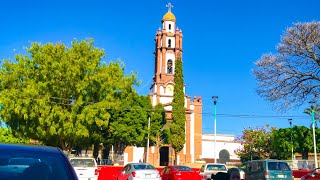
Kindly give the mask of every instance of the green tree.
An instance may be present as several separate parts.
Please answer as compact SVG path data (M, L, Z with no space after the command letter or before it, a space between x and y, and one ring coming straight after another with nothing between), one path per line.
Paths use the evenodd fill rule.
M271 158L275 155L271 148L271 143L270 137L273 132L275 129L274 128L270 128L268 124L266 127L258 127L254 129L250 128L243 131L243 135L237 138L237 141L241 143L243 146L243 148L238 149L234 152L241 158L239 159L243 162L250 160L253 160Z
M301 153L303 159L308 159L308 153L313 151L313 138L311 129L308 128L304 126L294 126L293 129L294 134L293 136L294 148L295 152Z
M277 160L278 159L291 159L291 147L293 147L293 152L295 153L299 153L301 154L303 159L308 159L308 154L309 152L313 152L313 139L312 130L304 126L295 126L291 129L292 128L283 128L273 131L272 136L271 134L272 147L275 152ZM317 139L317 148L320 148L320 140ZM316 129L317 138L319 134L320 136L320 130ZM291 143L291 132L293 138Z
M314 95L320 95L320 87L319 89L320 78L318 72L320 68L320 22L309 22L305 23L296 23L285 31L277 48L277 53L273 54L264 54L256 63L257 68L253 72L259 84L257 93L268 101L275 103L276 107L284 110L301 105L309 100L313 100Z
M14 133L12 131L10 128L2 127L0 127L0 142L3 143L21 143L25 144L30 142L30 140L25 138L22 136L18 136Z
M271 135L271 140L272 144L271 145L277 159L282 159L287 160L292 159L292 155L291 150L292 146L291 139L291 133L293 133L293 129L292 131L291 128L282 128L275 130ZM295 147L294 145L293 147ZM292 135L293 137L293 134ZM294 150L295 152L295 149Z
M146 140L147 128L148 112L151 108L150 99L146 96L139 96L136 94L127 95L123 94L120 96L126 96L126 100L121 104L120 109L112 110L111 115L110 124L106 131L107 138L106 143L114 145L114 152L122 154L125 148L126 147L131 145L142 146Z
M4 107L0 112L4 122L15 132L20 133L29 138L38 140L48 145L58 146L65 150L69 150L75 145L77 141L82 140L92 143L103 139L101 129L105 129L109 126L110 109L119 109L122 101L121 94L131 91L133 86L137 84L135 74L125 75L123 66L120 62L102 63L101 61L104 56L104 51L93 46L93 39L85 41L73 41L70 48L61 43L51 44L32 43L31 47L27 48L27 55L20 54L15 56L15 60L4 60L0 73L0 95L1 103Z
M154 145L158 147L158 148L163 144L166 142L166 137L163 135L165 135L163 131L164 131L164 126L166 123L165 117L164 106L160 103L159 103L152 109L151 118L150 117L151 122L150 129L150 145Z
M172 122L169 126L170 130L170 139L169 141L171 145L175 152L175 164L177 164L177 154L183 149L185 142L185 123L186 119L185 110L184 104L185 106L184 82L183 78L182 63L181 55L178 55L176 61L175 61L174 86L174 91L172 105Z

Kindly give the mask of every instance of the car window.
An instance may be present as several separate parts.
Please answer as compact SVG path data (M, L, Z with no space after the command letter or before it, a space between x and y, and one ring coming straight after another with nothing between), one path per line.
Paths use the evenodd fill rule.
M8 162L8 165L30 165L32 164L41 162L40 159L32 158L10 158Z
M153 166L148 164L134 164L133 167L135 169L157 169Z
M22 150L16 151L4 150L0 150L0 179L33 179L36 177L42 179L53 180L57 179L66 180L73 179L72 173L68 164L68 160L61 154L34 151L26 151Z
M286 162L268 162L268 169L271 170L277 170L286 171L290 171L290 168Z
M211 164L207 165L207 170L226 170L226 166L217 164Z
M70 161L73 167L96 167L95 160L93 159L82 159L78 158L80 159L70 159Z
M191 172L194 170L190 168L191 167L183 166L173 166L173 169L176 171L184 171Z

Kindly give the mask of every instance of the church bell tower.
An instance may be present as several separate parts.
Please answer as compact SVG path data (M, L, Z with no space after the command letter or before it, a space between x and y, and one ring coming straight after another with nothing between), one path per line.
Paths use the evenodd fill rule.
M174 15L171 11L172 7L171 3L167 3L168 11L162 18L162 28L159 28L156 34L155 41L155 65L153 83L151 86L151 95L152 105L154 106L159 103L165 104L171 104L173 97L174 80L175 64L177 57L182 55L182 30L177 28L176 23L176 19Z

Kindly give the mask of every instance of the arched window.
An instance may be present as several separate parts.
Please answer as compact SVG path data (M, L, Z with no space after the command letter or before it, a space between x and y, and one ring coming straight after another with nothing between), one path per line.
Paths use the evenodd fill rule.
M171 39L169 39L168 42L168 46L170 49L171 45Z
M171 24L169 24L169 30L171 30Z
M172 70L172 61L170 58L167 62L167 74L172 74L173 73Z

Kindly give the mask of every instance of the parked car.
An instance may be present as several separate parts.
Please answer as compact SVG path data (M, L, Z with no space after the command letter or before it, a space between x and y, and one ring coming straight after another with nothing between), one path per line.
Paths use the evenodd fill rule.
M248 180L252 180L263 179L261 180L268 179L275 179L288 180L292 180L292 171L290 167L287 162L282 160L277 160L269 159L267 160L254 160L246 162L243 165L245 166L244 171L245 169L245 179Z
M71 165L73 166L77 175L79 179L80 180L97 180L98 178L99 172L97 163L95 159L93 158L70 158Z
M197 180L201 180L201 177L198 172L195 171L191 168L187 166L177 165L175 166L167 166L160 171L160 175L162 179L163 180Z
M54 180L58 179L65 180L78 180L77 176L74 170L65 154L59 148L53 147L44 146L9 144L0 144L0 180L21 180L19 179L27 180Z
M120 172L117 177L117 180L157 180L161 180L161 178L158 170L153 166L149 164L145 163L128 163Z
M312 171L301 177L301 180L320 180L320 168L316 168L312 170Z
M199 173L202 178L202 180L209 180L213 179L214 175L215 175L219 172L227 173L228 170L225 164L215 163L207 163L203 165L202 166L199 171Z

